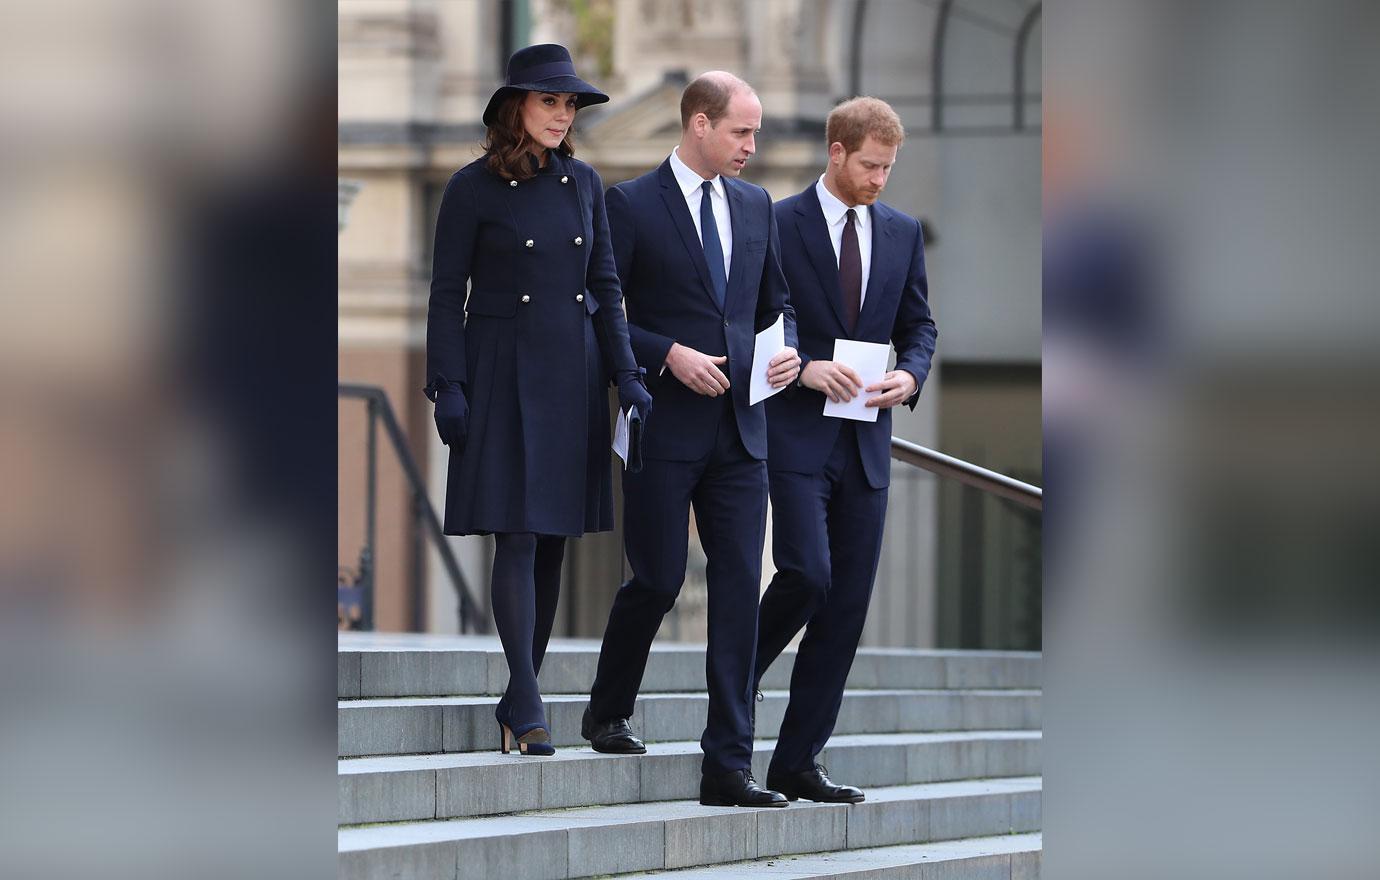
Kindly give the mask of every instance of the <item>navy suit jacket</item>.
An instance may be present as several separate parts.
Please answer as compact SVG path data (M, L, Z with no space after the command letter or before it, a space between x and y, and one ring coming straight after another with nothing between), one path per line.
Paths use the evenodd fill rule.
M844 322L837 262L813 181L805 191L774 205L782 246L782 259L798 324L802 369L811 359L832 360L835 338L893 344L897 354L896 369L909 371L917 380L917 392L904 402L913 409L929 371L938 333L927 303L928 289L919 221L878 202L869 209L873 225L871 269L855 332L849 333ZM790 389L767 400L770 450L769 469L813 474L822 470L835 444L843 420L821 414L827 397L821 392L801 386ZM864 470L873 489L889 486L891 411L882 409L875 423L855 422Z
M632 349L639 365L646 368L647 385L654 399L654 410L644 430L644 456L655 459L694 462L712 451L724 401L698 394L680 383L663 365L673 342L715 357L726 355L733 407L742 442L749 454L760 461L768 456L765 405L749 406L748 400L755 334L785 315L786 346L797 347L795 322L780 261L780 246L770 198L764 189L737 179L723 178L728 200L733 244L724 308L720 309L713 292L702 245L668 159L651 172L608 189L606 198L614 255L625 303Z

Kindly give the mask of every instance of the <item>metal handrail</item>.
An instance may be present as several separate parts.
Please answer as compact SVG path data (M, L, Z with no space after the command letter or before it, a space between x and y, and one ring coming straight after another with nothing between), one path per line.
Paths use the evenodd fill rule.
M374 457L372 419L376 416L382 419L387 434L414 494L416 513L439 551L441 560L459 599L459 623L461 632L484 632L487 628L467 585L453 552L443 533L442 526L427 494L420 469L412 455L385 391L378 386L338 384L338 396L366 400L371 418L369 453L370 493L367 532L366 558L372 559L374 488Z
M900 461L1012 501L1031 509L1042 511L1042 489L1007 476L893 436L891 440L891 457Z

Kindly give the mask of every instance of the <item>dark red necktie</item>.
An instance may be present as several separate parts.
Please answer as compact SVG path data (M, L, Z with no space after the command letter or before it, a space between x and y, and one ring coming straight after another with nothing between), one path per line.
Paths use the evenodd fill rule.
M862 290L862 270L858 237L855 223L856 217L854 210L849 208L846 215L846 222L842 235L839 262L839 278L842 291L843 315L850 335L855 330L860 310Z

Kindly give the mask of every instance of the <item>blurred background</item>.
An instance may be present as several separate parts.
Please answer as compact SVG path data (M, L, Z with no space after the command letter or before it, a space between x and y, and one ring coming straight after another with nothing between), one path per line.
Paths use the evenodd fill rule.
M0 877L329 876L334 873L334 705L330 687L334 636L323 578L335 553L334 4L269 0L7 0L0 13L0 365Z
M453 577L419 513L411 469L432 505L442 508L447 460L422 393L426 313L435 217L441 191L452 172L480 155L481 113L515 48L554 41L570 47L581 74L610 93L611 103L582 111L574 127L577 155L594 166L608 185L643 174L663 161L680 138L679 96L689 79L710 68L735 71L756 88L765 112L756 155L743 175L779 200L814 184L827 162L823 120L836 102L861 93L886 99L901 116L908 133L883 200L924 223L931 306L940 331L938 355L916 411L895 410L895 435L1038 485L1041 481L1040 397L1040 188L1042 3L1019 0L346 0L339 4L339 160L343 228L339 237L339 381L378 390L373 399L343 397L339 413L339 554L342 616L349 625L435 632L459 631L458 591L468 589L486 626L490 538L447 538L459 577ZM1039 649L1041 637L1041 524L1038 512L894 461L887 534L864 645ZM569 546L556 635L600 637L614 593L627 574L619 532L588 536ZM663 624L663 639L704 640L704 558L691 525L691 566L676 609ZM400 461L377 393L385 394L411 465ZM763 586L773 573L768 535Z
M1057 878L1265 877L1374 877L1380 860L1373 825L1380 812L1380 651L1378 361L1380 242L1380 5L1364 2L1158 2L1060 0L1047 5L1045 63L1043 397L1046 490L1044 871Z

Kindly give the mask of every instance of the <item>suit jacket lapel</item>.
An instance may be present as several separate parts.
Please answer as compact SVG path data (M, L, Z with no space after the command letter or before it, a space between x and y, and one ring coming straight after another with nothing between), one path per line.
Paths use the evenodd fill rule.
M871 248L871 259L868 282L857 326L860 331L869 315L881 307L879 303L887 269L885 258L892 250L889 246L889 240L894 234L892 222L884 207L877 203L870 208L870 218L873 224Z
M743 265L746 258L745 243L746 229L746 221L742 195L735 181L721 177L728 199L730 218L732 249L725 298L725 314L728 310L728 301L742 281Z
M705 294L717 308L717 304L710 279L702 245L697 233L684 196L667 159L659 168L659 176L662 189L662 197L698 275Z
M838 266L829 234L815 188L811 183L796 203L795 210L799 216L797 227L808 258L819 280L827 301L837 319L841 336L847 335L842 308L842 293L838 275Z

